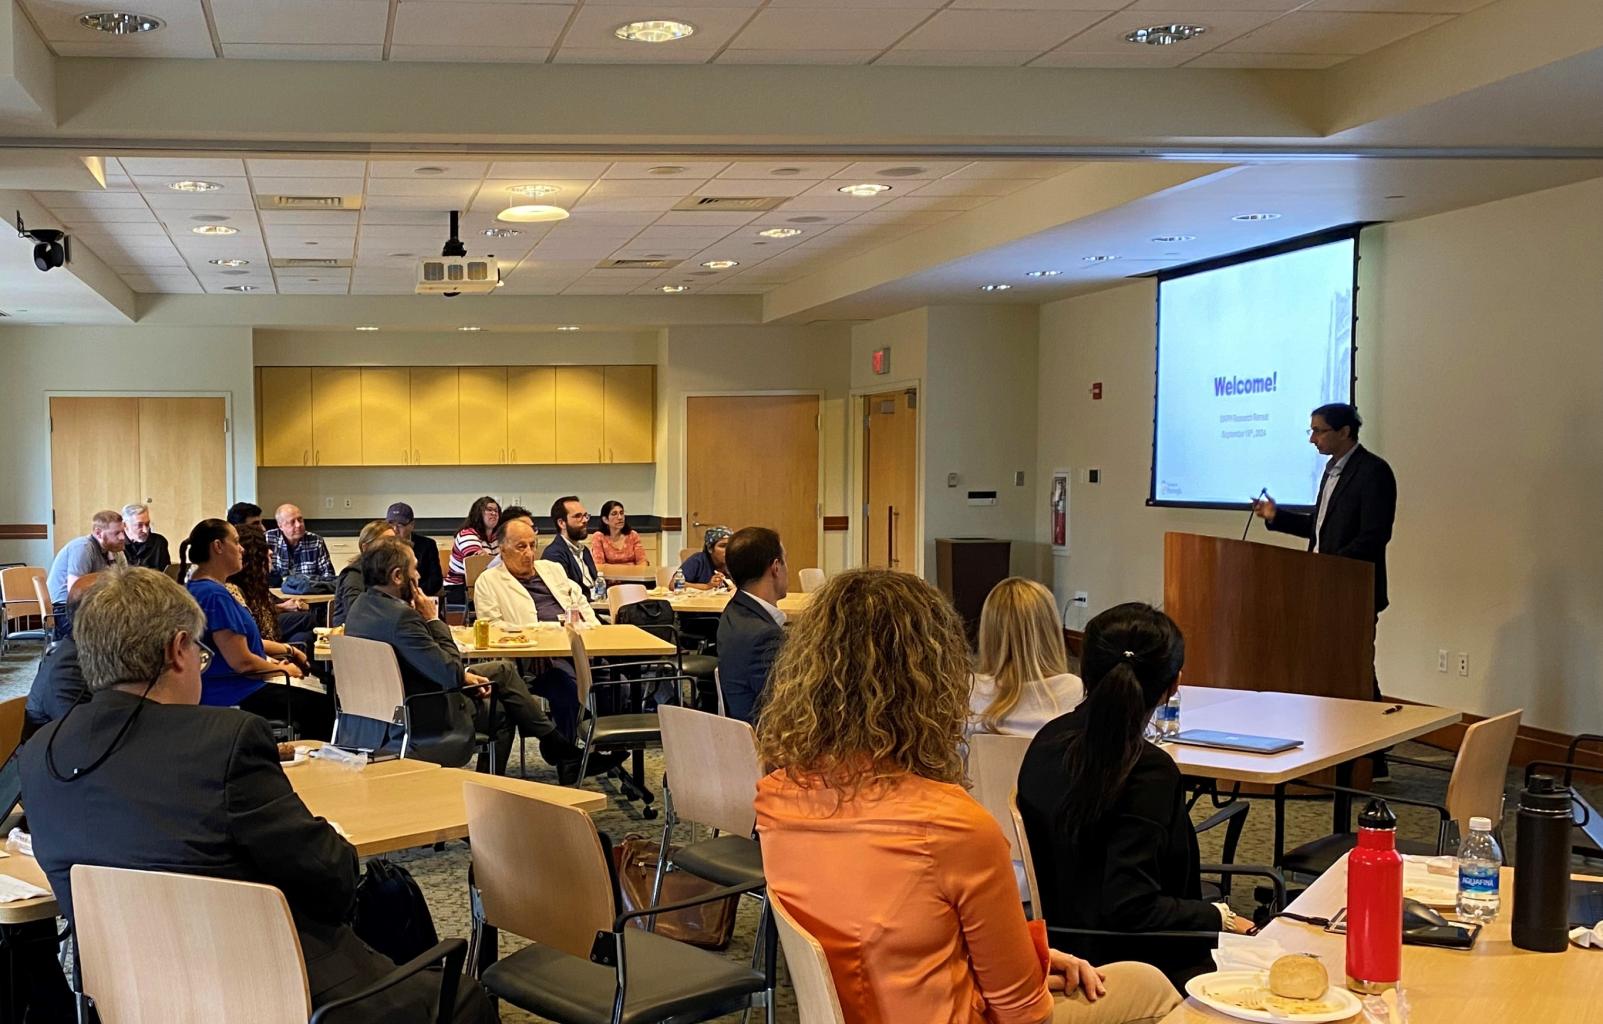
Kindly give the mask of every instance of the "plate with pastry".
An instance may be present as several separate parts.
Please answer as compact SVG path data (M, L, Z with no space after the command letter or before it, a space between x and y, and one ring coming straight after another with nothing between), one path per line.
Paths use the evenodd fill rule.
M285 768L306 763L311 758L308 748L291 743L277 743L278 754L281 767Z
M1276 959L1268 972L1249 970L1215 972L1192 978L1186 984L1186 993L1214 1010L1240 1019L1277 1024L1284 1022L1314 1024L1347 1020L1361 1012L1362 1004L1356 996L1344 988L1332 987L1324 964L1314 955L1294 954Z

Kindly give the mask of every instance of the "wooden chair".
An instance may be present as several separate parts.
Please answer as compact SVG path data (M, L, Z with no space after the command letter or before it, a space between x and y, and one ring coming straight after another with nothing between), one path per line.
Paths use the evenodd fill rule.
M660 723L657 714L599 714L594 688L601 686L634 686L637 679L596 680L581 632L567 628L576 677L578 702L588 711L588 717L580 724L578 740L582 751L579 773L573 785L582 785L586 777L590 758L596 751L639 750L661 743ZM645 805L643 815L655 818L656 810L650 806L655 798L640 779L633 778L628 772L619 770L613 775L621 784L626 799L633 798ZM650 681L659 682L668 677L655 676ZM683 681L681 677L674 679L676 685Z
M684 870L722 885L762 884L764 878L760 848L755 838L754 794L761 775L753 729L745 722L672 705L658 707L664 760L664 827L652 897L653 906L659 901L664 877L669 868ZM708 826L724 834L679 848L670 854L674 826L682 820Z
M474 605L474 590L477 579L493 560L496 556L488 552L482 552L467 557L464 561L465 592L464 607L465 622L471 622L475 616Z
M21 744L26 720L25 715L27 696L23 695L0 702L0 765L4 764Z
M495 996L556 1024L695 1022L750 1008L772 984L772 955L766 973L629 925L654 913L651 909L620 913L609 858L592 820L582 811L469 781L464 787L474 883L483 917L476 925L475 947L494 961L496 948L487 930L506 929L533 943L482 968L481 982ZM676 910L751 891L750 886L719 888L701 897L655 909Z
M796 996L800 1024L845 1024L845 1018L823 946L798 923L782 903L770 894L769 902Z
M1044 920L1044 908L1041 900L1039 886L1023 820L1017 802L1017 794L1015 789L1007 797L1008 825L1003 830L1013 848L1018 850L1024 873L1029 900L1029 917Z
M819 568L804 568L799 571L799 585L802 593L813 593L821 589L826 580L825 572Z
M475 748L486 748L492 770L496 763L493 737L473 731L454 730L441 736L413 737L413 710L422 702L454 701L463 704L457 714L471 714L469 697L459 693L438 692L407 696L393 648L382 642L344 635L329 636L330 653L338 681L336 718L331 742L338 742L342 715L351 715L385 724L385 740L389 740L389 727L401 726L400 755L460 768L471 760Z
M47 645L53 634L43 625L45 616L50 614L52 604L47 597L42 607L33 586L33 579L46 579L46 571L36 567L14 566L0 570L0 655L6 654L12 641L23 639L37 640ZM13 629L14 624L30 619L39 619L42 625L38 628Z
M644 585L633 583L621 583L609 587L607 592L608 608L611 621L616 622L618 610L624 606L646 600L648 596L648 590Z
M42 610L41 619L42 625L53 638L58 625L56 616L53 610L53 604L49 597L45 574L39 574L31 578L32 589L36 600Z
M463 939L445 940L357 994L312 1009L302 948L284 894L273 886L216 878L79 864L71 869L77 949L85 994L92 998L101 1020L121 1024L210 1024L217 1021L250 1021L256 1024L317 1024L437 964L444 963L436 1024L449 1024L467 947Z
M661 589L666 590L670 588L674 574L678 568L678 564L667 566L657 566L655 572L656 586Z
M698 547L682 547L679 551L678 558L674 566L675 569L680 566L693 554L702 549Z

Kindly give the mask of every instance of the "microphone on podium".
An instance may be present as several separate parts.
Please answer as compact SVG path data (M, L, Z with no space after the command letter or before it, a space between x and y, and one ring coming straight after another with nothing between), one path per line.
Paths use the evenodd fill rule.
M1256 505L1258 500L1268 497L1267 487L1261 489L1259 493L1253 500L1253 506L1249 511L1249 516L1244 528L1241 540L1246 540L1252 521L1256 514Z

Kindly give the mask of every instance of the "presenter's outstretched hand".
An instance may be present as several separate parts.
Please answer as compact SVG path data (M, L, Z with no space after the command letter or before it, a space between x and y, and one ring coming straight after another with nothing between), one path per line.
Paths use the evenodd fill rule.
M1254 501L1253 510L1256 515L1268 522L1272 522L1276 516L1277 508L1275 501L1271 498L1263 497Z

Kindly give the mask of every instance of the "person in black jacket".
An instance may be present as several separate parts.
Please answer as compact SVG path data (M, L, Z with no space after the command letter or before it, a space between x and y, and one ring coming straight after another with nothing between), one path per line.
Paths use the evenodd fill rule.
M344 625L352 604L366 591L366 584L362 574L361 555L379 540L398 536L395 526L385 520L374 520L364 525L358 536L358 555L340 571L335 580L335 590L330 613L330 625L336 627ZM419 567L420 577L422 566L420 562Z
M415 532L413 509L407 502L395 502L387 510L385 519L394 527L397 537L412 546L418 565L421 590L430 597L438 597L443 589L443 574L438 546L432 538Z
M122 512L126 534L124 556L128 564L164 572L171 563L168 539L152 531L149 507L142 503L132 503L123 507Z
M59 625L60 638L51 643L41 659L25 705L25 718L22 739L26 739L49 722L61 718L74 706L89 700L89 691L79 663L76 643L72 635L72 618L90 589L104 576L100 573L92 573L78 578L69 589L64 622Z
M727 716L755 724L770 671L784 638L785 614L776 605L788 592L788 572L781 540L776 531L761 527L747 527L735 533L728 542L726 562L737 589L721 615L717 630L719 677Z
M287 781L266 720L234 709L199 706L202 667L212 654L199 644L206 622L194 600L172 580L150 569L114 570L87 595L76 618L75 635L93 699L38 732L21 750L20 775L35 851L65 917L74 919L71 867L85 864L186 873L272 885L283 892L298 931L313 1007L363 990L392 972L396 964L363 943L349 926L360 871L356 850L325 821L312 815ZM425 972L359 1004L340 1020L429 1023L439 991L439 975ZM479 987L465 977L459 984L458 1021L484 1021L490 1008Z
M550 514L557 533L556 537L541 555L542 559L552 561L562 566L570 580L582 587L587 595L593 594L599 572L588 543L588 527L589 515L578 497L570 495L559 498L553 503Z
M1181 774L1172 757L1142 736L1151 715L1178 688L1185 644L1178 628L1167 615L1145 604L1129 603L1101 612L1086 625L1082 670L1088 696L1077 709L1048 723L1031 742L1019 773L1017 798L1037 875L1046 920L1050 926L1139 933L1156 931L1251 932L1251 922L1235 916L1226 903L1214 904L1201 899L1198 844L1185 805ZM1161 969L1180 990L1188 978L1213 969L1209 951L1217 943L1208 939L1076 938L1053 935L1053 946L1095 962L1138 959Z

